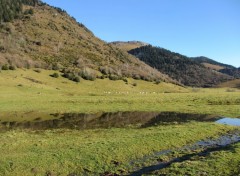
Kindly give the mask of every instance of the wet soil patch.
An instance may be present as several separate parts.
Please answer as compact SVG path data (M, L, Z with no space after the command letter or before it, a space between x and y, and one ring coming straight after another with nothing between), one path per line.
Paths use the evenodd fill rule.
M183 148L172 150L167 150L156 153L154 155L145 157L140 160L134 162L139 163L143 163L143 164L148 160L152 159L153 160L153 164L145 167L137 168L136 167L135 171L127 175L134 176L138 176L160 170L166 168L170 166L174 163L188 161L186 160L190 160L194 157L199 156L207 157L210 153L217 151L226 150L231 150L231 144L234 144L240 142L240 130L236 130L236 131L231 132L228 134L223 135L216 139L209 139L200 141L192 145L181 147ZM177 153L175 152L182 153L182 155L178 157L173 157L169 160L167 161L163 161L159 159L160 157L165 155L169 155L172 153ZM134 164L133 160L131 164L131 165L135 165Z

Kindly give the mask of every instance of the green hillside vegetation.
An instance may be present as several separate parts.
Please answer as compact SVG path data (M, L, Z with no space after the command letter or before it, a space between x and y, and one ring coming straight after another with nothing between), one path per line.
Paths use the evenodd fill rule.
M222 66L224 68L234 68L236 67L227 64L221 63L216 61L203 56L199 56L201 57L192 57L191 59L195 60L196 61L199 63L208 63L214 65Z
M12 21L12 20L17 18L21 18L23 13L28 14L26 13L31 13L31 11L23 11L23 7L24 3L26 5L34 6L40 2L37 0L1 0L0 3L0 23L4 22L8 22Z
M218 62L208 58L204 57L193 57L195 58L191 58L193 59L199 63L203 64L208 67L214 70L216 70L220 72L234 77L235 78L240 78L240 69L233 66L221 63Z
M167 76L154 69L125 52L95 37L93 33L82 24L77 22L74 18L70 17L65 11L59 8L52 7L46 4L40 2L35 4L23 5L33 1L24 1L24 4L16 0L19 7L18 10L14 9L15 5L11 3L10 8L6 8L6 14L15 14L14 10L19 12L18 18L14 19L16 15L11 17L11 22L2 22L0 30L0 67L6 64L21 68L40 68L57 70L61 70L69 79L78 81L79 77L93 80L100 76L108 77L117 80L126 77L132 77L136 79L140 79L150 81L163 80L167 82L173 82L178 83ZM1 4L8 3L11 1L0 0ZM10 21L6 19L2 21Z
M218 71L225 74L227 74L236 78L240 78L240 69L238 68L225 68Z
M224 81L232 79L231 76L214 71L205 67L201 64L187 57L177 53L172 52L168 50L162 48L154 47L150 45L145 46L128 51L132 54L151 66L168 75L172 78L187 86L200 87L211 87Z

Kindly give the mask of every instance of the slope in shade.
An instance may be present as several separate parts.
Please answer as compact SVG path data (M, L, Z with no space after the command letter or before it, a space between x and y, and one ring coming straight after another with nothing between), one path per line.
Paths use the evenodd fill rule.
M148 45L149 46L144 46L129 51L129 53L137 57L141 60L153 67L166 74L185 85L189 86L204 87L211 87L219 83L232 79L232 77L207 68L201 64L197 62L186 56L176 53L170 51L162 48L155 47Z

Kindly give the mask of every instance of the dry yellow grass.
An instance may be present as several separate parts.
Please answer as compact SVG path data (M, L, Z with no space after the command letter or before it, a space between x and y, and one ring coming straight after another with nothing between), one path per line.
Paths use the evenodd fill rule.
M220 84L215 87L222 88L236 88L240 89L240 79L236 79L234 80L228 81Z
M219 71L218 70L224 69L224 67L222 66L212 64L208 63L203 63L204 66L211 69Z

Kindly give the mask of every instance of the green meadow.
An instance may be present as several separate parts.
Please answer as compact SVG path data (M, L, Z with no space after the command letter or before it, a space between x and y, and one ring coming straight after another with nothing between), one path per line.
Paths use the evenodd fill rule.
M155 125L147 127L131 126L124 128L93 129L85 130L64 129L44 130L14 129L0 132L0 147L1 151L0 164L0 175L14 176L51 175L67 176L80 175L107 175L108 172L126 176L136 168L130 162L162 150L178 148L206 138L213 138L238 128L207 122L199 122L191 121L184 123L175 123L164 125ZM219 88L209 89L182 87L164 82L158 83L129 79L127 83L121 80L113 81L106 79L98 79L94 81L88 81L81 79L79 84L62 77L54 78L50 76L56 71L44 70L39 71L19 69L15 71L0 71L0 122L25 121L34 120L38 114L44 113L48 114L55 113L89 113L126 111L175 112L195 114L207 114L219 116L240 117L240 89ZM232 170L240 165L239 154L240 146L237 144L232 146L233 150L218 151L209 156L190 161L175 164L168 168L151 174L156 175L162 174L171 175L198 175L198 170L204 170L212 175L231 174L229 173L239 174L239 170ZM225 169L219 169L219 172L214 172L214 168L220 168L227 162Z
M15 176L16 175L22 176L41 175L45 175L49 172L53 175L59 175L64 176L74 173L80 175L84 173L88 175L99 175L106 172L121 174L126 174L134 169L130 164L131 161L153 153L154 152L168 149L172 149L186 145L208 137L216 137L221 134L234 129L231 127L227 127L210 123L201 123L191 122L182 125L174 124L176 125L149 127L140 129L138 128L123 128L101 129L77 131L78 130L58 130L36 131L21 131L17 130L1 133L0 138L1 157L0 160L0 173L3 175Z
M62 77L56 78L48 76L55 72L43 70L39 73L32 70L19 70L15 71L2 71L0 74L0 104L1 102L0 111L8 116L13 113L39 112L54 113L76 112L87 113L106 112L129 111L168 111L205 114L210 114L234 117L239 116L240 94L239 89L230 89L226 88L212 89L188 88L175 85L163 82L159 84L138 80L128 79L128 84L121 80L115 81L111 81L108 79L98 79L95 81L88 81L81 79L79 84Z

